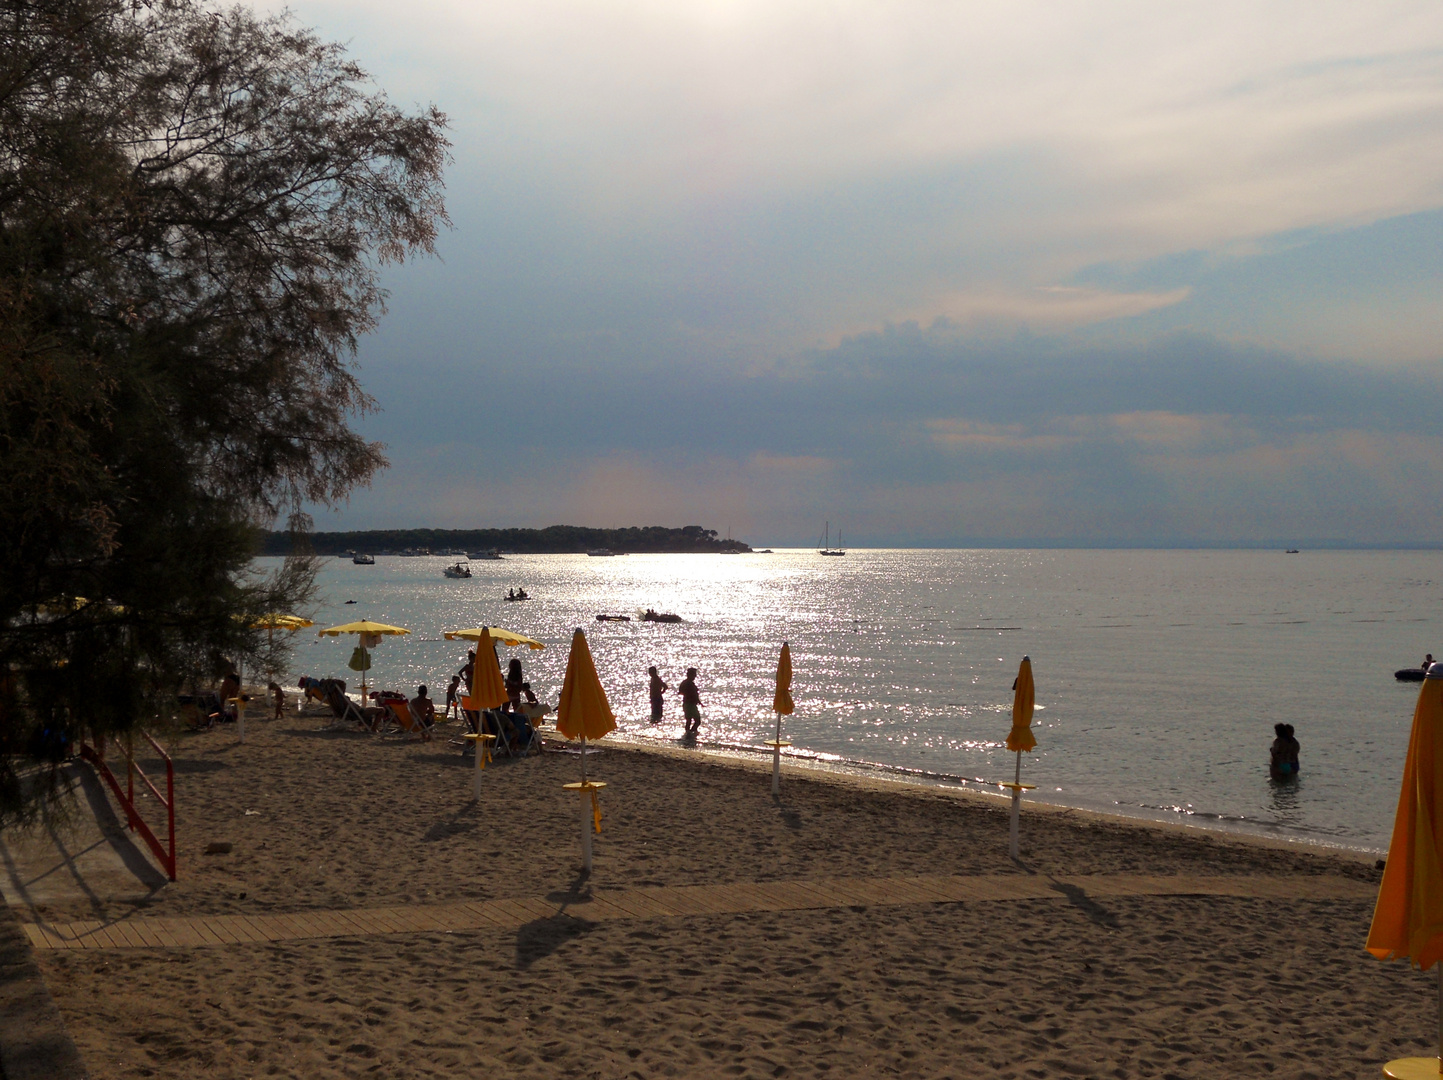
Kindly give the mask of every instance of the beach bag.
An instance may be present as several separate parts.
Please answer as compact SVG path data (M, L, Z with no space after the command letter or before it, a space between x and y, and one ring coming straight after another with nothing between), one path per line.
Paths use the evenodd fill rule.
M348 663L348 667L353 671L362 672L369 670L371 663L369 655L366 649L361 646L357 646L354 651Z

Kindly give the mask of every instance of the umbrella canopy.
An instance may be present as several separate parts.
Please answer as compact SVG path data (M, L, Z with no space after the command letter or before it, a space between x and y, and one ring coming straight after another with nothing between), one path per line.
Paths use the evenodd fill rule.
M1036 746L1036 740L1030 729L1034 707L1034 686L1030 658L1023 656L1014 685L1014 698L1012 714L1012 728L1005 740L1008 751L1029 752Z
M530 637L495 626L449 631L445 631L444 636L446 640L464 639L474 641L479 640L482 633L488 631L492 640L511 646L525 646L532 650L543 650L546 646L542 643Z
M603 688L596 673L593 660L583 631L578 628L574 633L563 686L558 707L556 724L558 731L569 738L599 739L616 728L616 722Z
M337 636L349 633L375 635L405 635L411 632L407 629L365 620L355 622L320 630L317 636Z
M1378 958L1409 957L1418 968L1426 970L1443 956L1443 845L1443 742L1443 666L1434 664L1424 680L1416 706L1392 837L1366 948Z
M471 706L473 710L497 708L506 703L508 698L494 645L486 627L481 627L477 643L471 690Z
M790 692L792 673L789 644L784 642L781 651L776 676L776 687L772 710L777 714L789 715L793 713L794 707Z
M294 631L314 625L313 621L299 616L272 612L259 616L250 623L251 628L272 630L279 629Z

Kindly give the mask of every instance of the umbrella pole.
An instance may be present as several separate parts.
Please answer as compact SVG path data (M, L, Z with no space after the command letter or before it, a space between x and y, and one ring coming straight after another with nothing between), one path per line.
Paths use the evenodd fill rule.
M242 673L244 666L238 662L236 671L238 683L235 701L238 736L239 742L243 744L245 740L245 710Z
M1019 826L1021 790L1020 783L1020 774L1021 752L1016 753L1016 766L1014 783L1012 787L1012 798L1010 828L1010 857L1014 860L1019 859Z
M781 712L776 712L776 735L773 743L774 749L773 775L772 782L772 792L773 796L779 796L781 733Z
M1438 975L1439 1013L1439 1029L1440 1051L1438 1060L1440 1075L1443 1075L1443 961L1436 964Z
M590 874L592 867L592 839L591 832L593 823L588 812L588 783L586 777L586 740L583 732L581 742L582 784L579 792L580 798L581 843L584 873Z

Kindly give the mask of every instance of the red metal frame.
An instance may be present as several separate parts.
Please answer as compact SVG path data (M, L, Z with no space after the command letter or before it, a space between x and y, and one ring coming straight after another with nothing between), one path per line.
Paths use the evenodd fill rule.
M131 830L140 833L167 873L170 881L177 881L175 843L174 772L172 759L148 732L143 734L165 763L167 790L164 797L143 770L135 763L133 752L117 739L113 740L127 760L127 783L125 792L106 762L103 740L95 749L82 740L81 756L92 764L125 810ZM167 810L168 849L161 844L149 826L141 816L135 804L134 781L137 774L156 799Z

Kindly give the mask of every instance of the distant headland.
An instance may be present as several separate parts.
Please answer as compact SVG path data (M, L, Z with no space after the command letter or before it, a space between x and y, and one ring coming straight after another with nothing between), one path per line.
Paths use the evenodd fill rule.
M718 537L717 531L694 525L677 528L656 526L603 529L558 525L540 529L478 529L472 530L406 529L311 533L308 538L312 552L319 555L338 555L353 552L375 554L421 553L448 554L456 552L493 551L523 554L581 553L606 550L615 553L709 553L750 552L753 548L741 541ZM291 536L284 532L264 533L261 555L284 556L291 551Z

